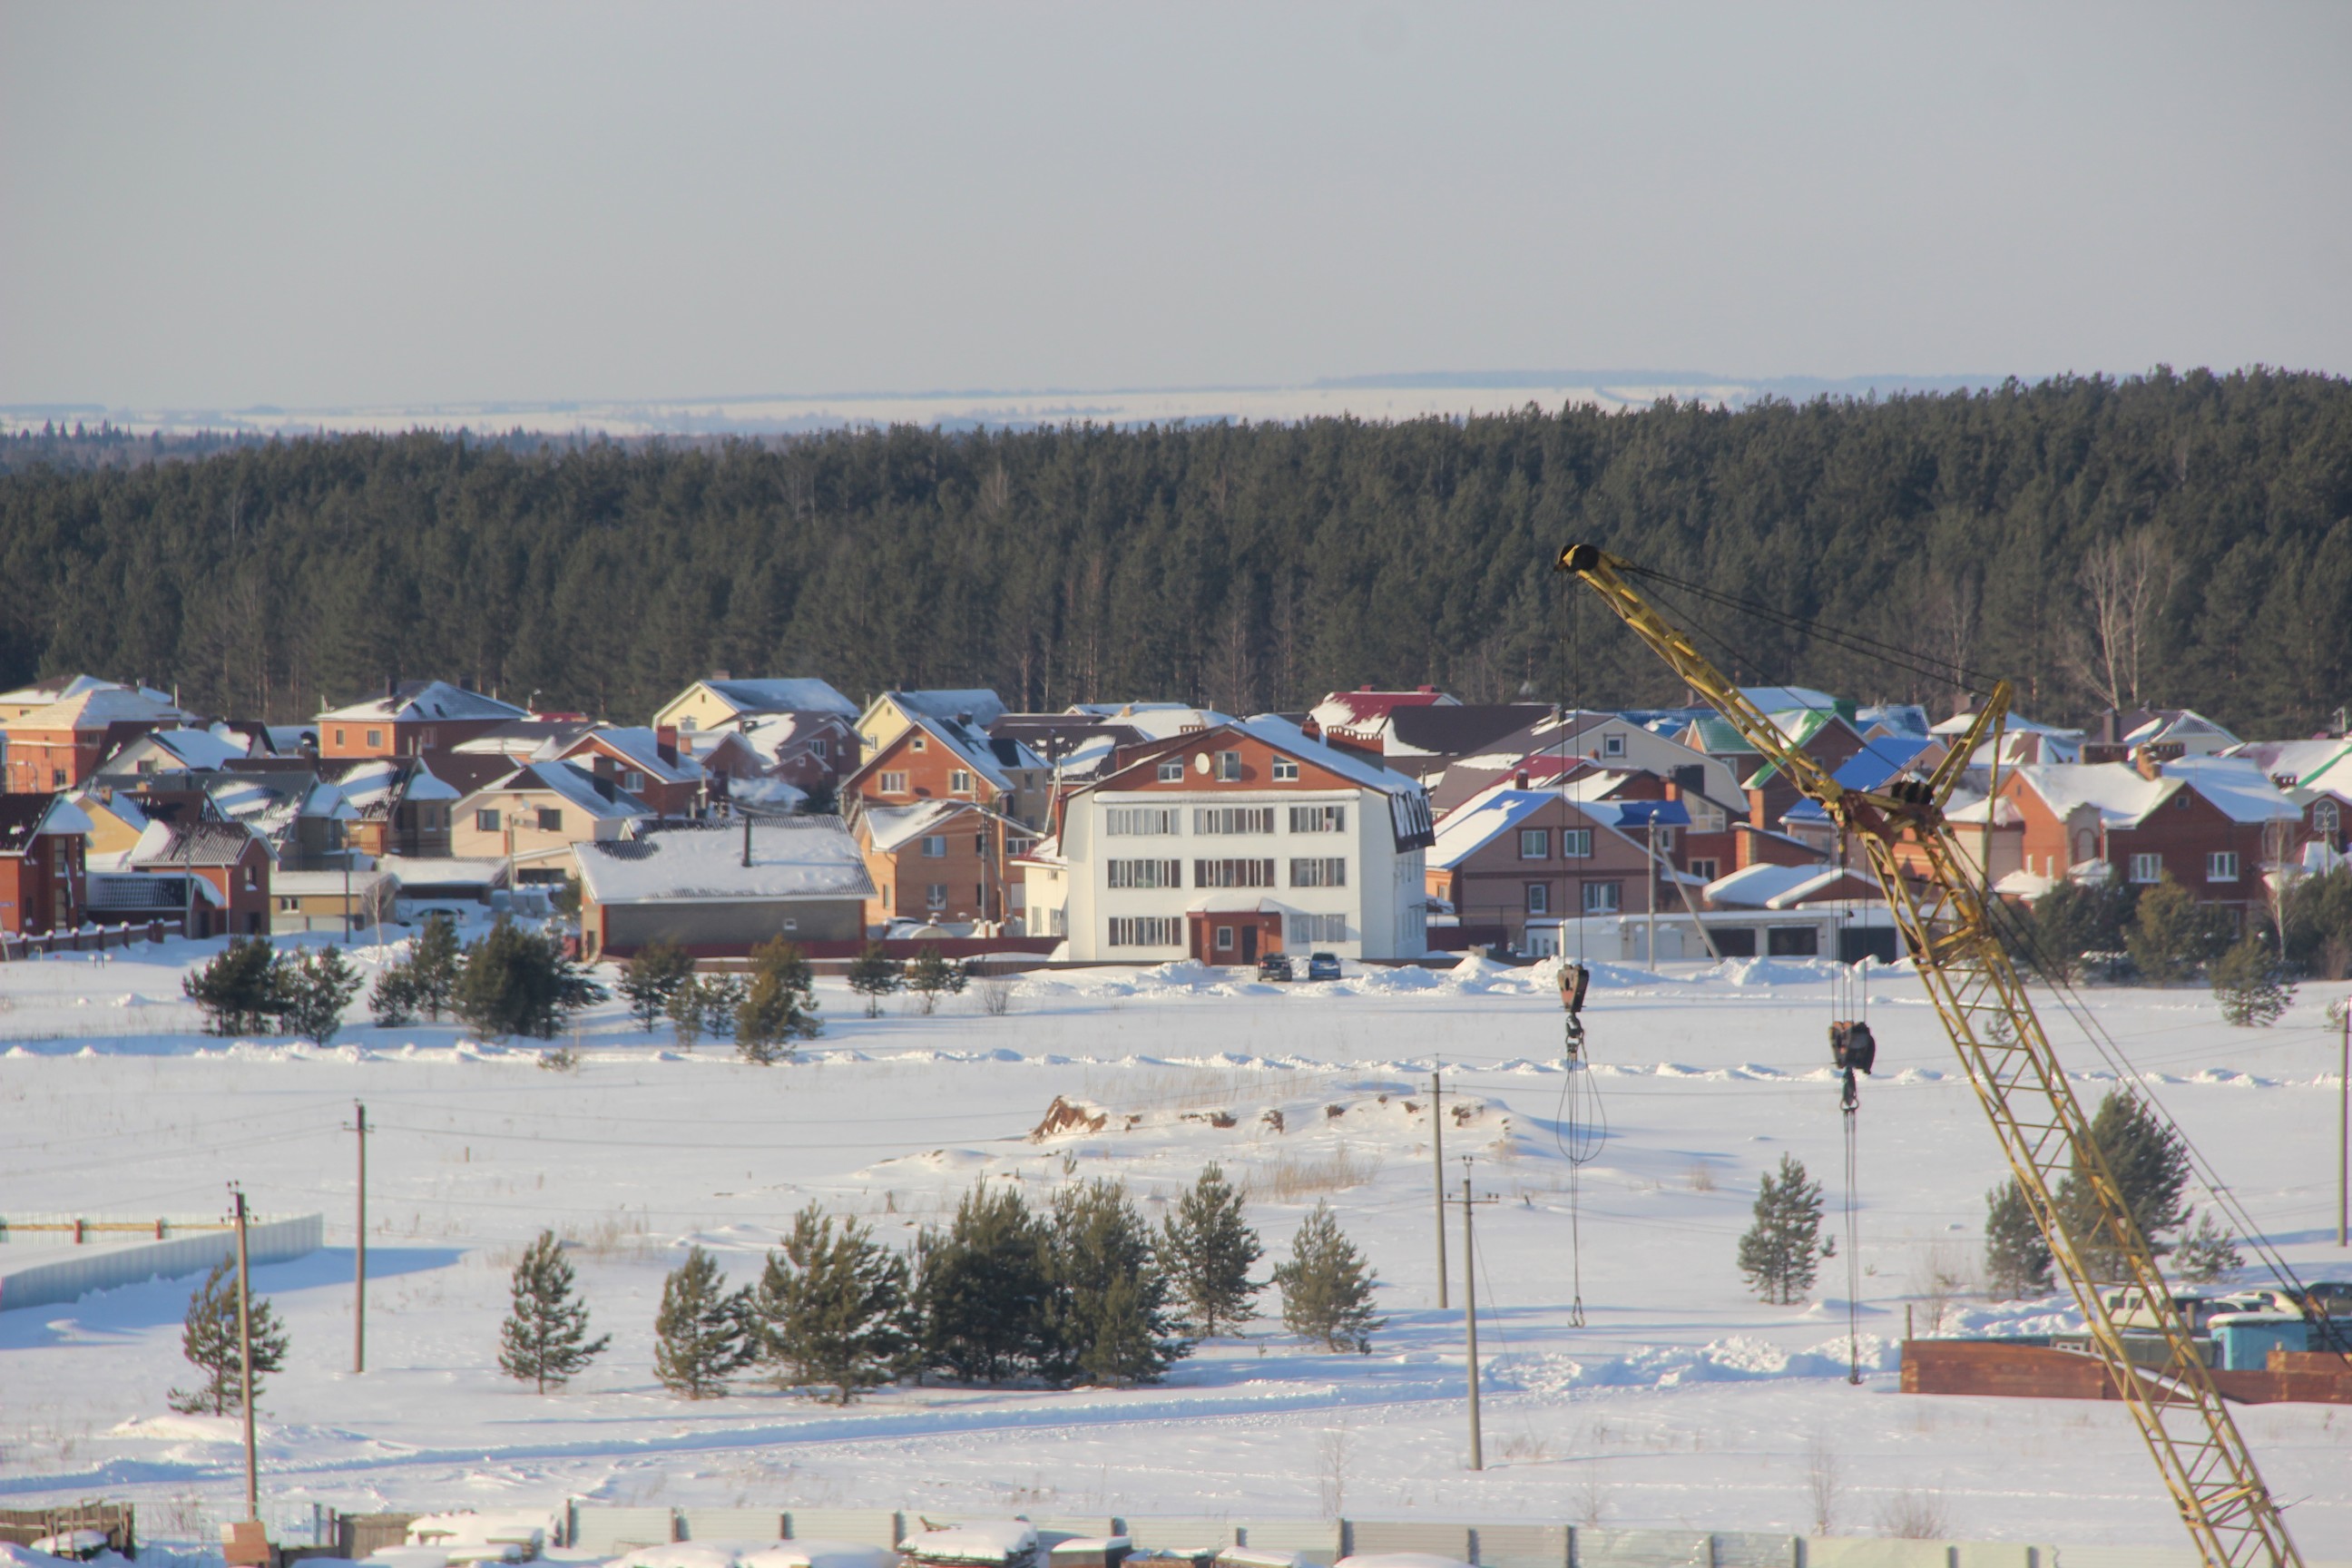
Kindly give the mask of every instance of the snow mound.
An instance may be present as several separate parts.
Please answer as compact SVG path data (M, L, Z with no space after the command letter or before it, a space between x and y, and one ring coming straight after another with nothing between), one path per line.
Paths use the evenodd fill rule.
M1498 1360L1493 1375L1496 1384L1536 1394L1558 1394L1579 1388L1603 1387L1669 1388L1696 1384L1785 1378L1843 1377L1849 1371L1848 1344L1841 1338L1805 1351L1790 1352L1759 1339L1737 1335L1699 1347L1651 1347L1618 1356L1580 1360L1555 1352ZM1899 1365L1898 1347L1876 1335L1864 1335L1858 1342L1864 1371L1893 1371Z
M110 1430L110 1436L164 1441L192 1441L210 1443L242 1443L242 1429L237 1417L174 1414L134 1417L118 1424Z
M1815 963L1800 963L1765 958L1727 960L1706 972L1719 976L1734 986L1746 987L1818 984L1828 976Z
M899 1552L929 1563L974 1565L978 1568L1007 1568L1034 1559L1038 1540L1035 1529L1023 1520L995 1521L976 1521L912 1533L900 1542Z

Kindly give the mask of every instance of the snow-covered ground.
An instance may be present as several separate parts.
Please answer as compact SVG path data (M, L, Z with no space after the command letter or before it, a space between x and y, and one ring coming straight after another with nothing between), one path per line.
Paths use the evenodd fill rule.
M1581 1173L1576 1224L1561 1132L1560 1013L1538 972L1362 972L1336 984L1262 986L1193 969L1076 971L1023 980L1003 1016L964 996L926 1018L899 999L874 1021L835 983L819 987L828 1029L798 1065L761 1070L714 1045L681 1054L608 1005L584 1021L578 1072L542 1071L533 1045L472 1044L452 1027L352 1026L331 1047L203 1037L178 997L180 972L209 949L179 944L0 966L0 1214L211 1214L236 1179L263 1215L325 1211L330 1248L257 1274L291 1331L292 1363L264 1397L263 1491L279 1505L555 1508L567 1494L614 1503L903 1506L918 1510L1553 1520L1732 1530L1810 1531L1817 1454L1834 1456L1841 1530L1870 1534L1897 1492L1935 1495L1955 1537L2184 1546L2151 1464L2114 1404L1903 1396L1892 1347L1938 1266L1974 1271L1985 1195L2003 1172L1993 1139L1914 982L1880 971L1868 985L1881 1072L1863 1088L1858 1198L1863 1385L1849 1385L1843 1248L1807 1307L1759 1305L1733 1266L1759 1173L1792 1152L1843 1202L1842 1131L1824 1041L1832 990L1827 967L1775 961L1660 975L1604 967L1587 1016L1610 1139ZM1045 1198L1059 1183L1112 1173L1159 1206L1213 1158L1252 1184L1252 1215L1274 1253L1321 1195L1378 1268L1388 1324L1369 1358L1311 1352L1267 1319L1244 1338L1204 1346L1161 1386L1113 1393L895 1388L843 1411L742 1384L731 1397L694 1405L664 1393L650 1373L660 1279L698 1240L743 1280L793 1212L812 1197L905 1239L984 1173ZM188 1280L171 1279L0 1315L0 1505L101 1495L141 1499L144 1526L228 1504L242 1489L236 1422L170 1414ZM2308 1279L2352 1275L2334 1239L2336 1037L2315 985L2275 1029L2231 1030L2202 991L2095 991L2095 1006L2163 1100ZM497 1327L519 1246L547 1226L575 1238L582 1287L614 1350L564 1394L542 1399L496 1373ZM2271 1405L2236 1413L2310 1557L2352 1559L2352 1410ZM1487 1470L1467 1471L1461 1311L1437 1309L1427 1081L1447 1074L1446 1173L1501 1200L1477 1212ZM371 1118L369 1371L351 1373L354 1099ZM1113 1112L1103 1131L1028 1137L1057 1094ZM2046 1328L2058 1301L1995 1310L1972 1300L1947 1326ZM2101 1092L2075 1032L2053 1015L2052 1031ZM1458 1205L1446 1247L1461 1268Z

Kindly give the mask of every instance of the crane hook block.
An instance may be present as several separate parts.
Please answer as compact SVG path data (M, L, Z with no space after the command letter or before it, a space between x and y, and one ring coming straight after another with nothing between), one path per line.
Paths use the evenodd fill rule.
M1590 972L1583 964L1572 961L1563 962L1559 973L1559 982L1563 1005L1571 1018L1580 1016L1590 985Z
M1850 1075L1857 1071L1866 1076L1872 1072L1875 1055L1875 1041L1868 1025L1860 1021L1838 1021L1832 1024L1830 1032L1833 1066Z

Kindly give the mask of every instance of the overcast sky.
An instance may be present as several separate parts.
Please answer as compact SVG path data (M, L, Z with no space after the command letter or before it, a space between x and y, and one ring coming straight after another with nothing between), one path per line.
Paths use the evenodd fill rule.
M109 5L10 0L0 7L0 401L214 407L898 390L1249 384L1427 370L1695 369L1736 375L2092 372L2258 362L2352 372L2352 5Z

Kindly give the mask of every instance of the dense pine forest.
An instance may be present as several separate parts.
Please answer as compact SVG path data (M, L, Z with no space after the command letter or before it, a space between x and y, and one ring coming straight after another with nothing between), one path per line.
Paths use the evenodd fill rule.
M819 674L859 698L890 684L992 685L1018 707L1111 698L1184 698L1239 711L1297 707L1335 686L1434 682L1471 700L1528 697L1612 706L1680 701L1680 689L1592 604L1573 605L1548 568L1560 544L1580 539L1795 616L2013 679L2029 714L2078 721L2109 703L2194 706L2247 735L2307 734L2352 698L2352 382L2310 374L2162 373L2122 382L2070 378L1981 393L1716 408L1674 403L1623 416L1580 408L1458 421L946 434L912 428L735 443L541 445L424 436L234 443L173 461L166 446L19 437L0 447L0 684L80 668L178 687L192 706L288 720L404 677L444 676L542 706L643 720L658 700L708 671ZM1737 677L1949 708L1955 690L1764 618L1715 609L1699 618Z

